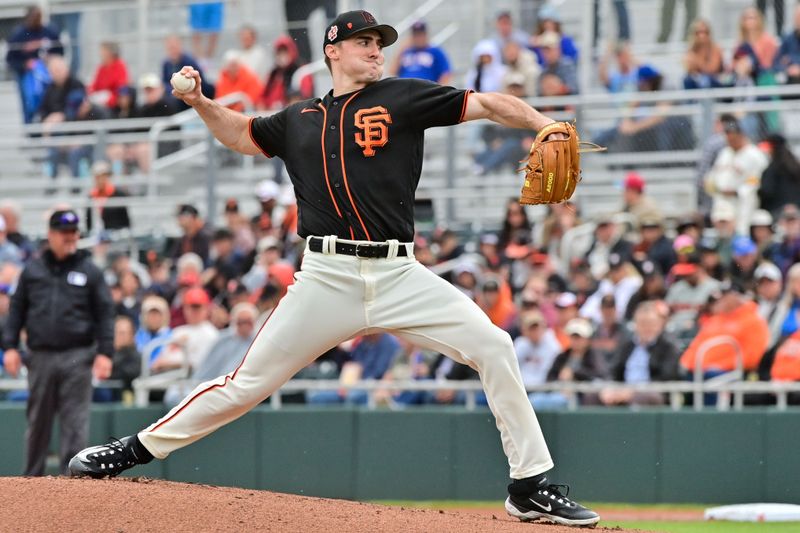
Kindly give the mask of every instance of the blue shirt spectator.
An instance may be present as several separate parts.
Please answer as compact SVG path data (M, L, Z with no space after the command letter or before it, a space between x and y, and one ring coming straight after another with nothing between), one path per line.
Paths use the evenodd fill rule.
M786 34L782 39L781 44L772 67L777 71L786 73L787 79L787 83L800 83L800 8L795 13L795 25L792 31Z
M396 76L403 78L414 78L423 79L442 84L448 84L450 76L450 64L445 52L440 48L429 43L426 23L419 21L412 25L412 36L409 45L397 55Z
M172 332L168 325L170 318L169 305L166 300L159 296L151 295L144 298L141 307L141 315L140 326L136 332L134 337L137 350L144 354L146 345L154 341L165 341L171 338ZM149 355L149 363L152 364L155 359L159 356L163 348L162 344L153 350Z
M169 36L165 41L166 56L162 64L162 74L161 78L167 95L171 95L172 88L170 84L170 79L173 73L179 71L185 66L189 66L195 69L199 72L202 82L201 90L204 95L209 98L214 98L214 86L209 79L207 79L201 67L194 57L184 52L180 38L176 36ZM188 109L187 105L179 101L181 109Z
M35 6L28 9L22 23L16 26L7 40L8 50L6 58L10 67L18 76L22 76L29 69L31 60L40 59L43 54L52 54L63 55L63 48L59 41L59 32L53 27L42 23L42 9Z

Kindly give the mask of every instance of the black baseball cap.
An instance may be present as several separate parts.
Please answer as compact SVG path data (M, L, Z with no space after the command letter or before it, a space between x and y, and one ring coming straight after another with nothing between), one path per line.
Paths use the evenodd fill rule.
M183 204L178 207L177 215L180 216L185 215L189 215L195 217L199 217L199 212L196 207L190 204Z
M49 228L55 230L59 231L78 230L79 218L76 212L70 209L71 210L56 210L51 216L49 220Z
M383 42L381 46L386 47L397 41L398 37L398 33L392 26L384 24L379 24L372 14L363 10L357 10L342 13L338 15L334 21L326 28L323 44L323 48L328 44L334 44L347 39L360 32L367 30L373 30L378 32L381 36Z

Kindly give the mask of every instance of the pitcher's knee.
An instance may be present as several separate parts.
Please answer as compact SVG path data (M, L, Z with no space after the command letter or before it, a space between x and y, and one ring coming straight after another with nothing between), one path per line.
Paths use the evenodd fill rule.
M492 366L507 366L511 364L517 365L516 355L515 354L512 341L508 333L498 328L496 332L491 337L486 339L486 342L481 343L480 351L470 357L478 367L479 370Z

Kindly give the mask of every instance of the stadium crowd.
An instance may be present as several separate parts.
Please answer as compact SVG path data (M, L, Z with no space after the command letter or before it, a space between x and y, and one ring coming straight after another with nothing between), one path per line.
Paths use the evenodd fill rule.
M499 230L472 237L443 228L415 236L415 257L445 277L484 310L491 321L513 337L525 386L559 381L613 381L630 384L691 379L698 363L705 379L734 369L739 352L747 379L799 381L800 373L800 164L767 112L718 116L715 136L705 141L698 172L704 198L694 211L668 217L647 193L647 175L626 170L618 210L588 219L571 203L550 206L542 222L533 223L524 207L510 199ZM210 228L195 205L177 205L175 215L182 234L162 249L147 249L136 257L117 249L104 232L88 252L110 286L116 313L112 378L129 390L134 378L179 370L196 382L229 372L238 366L256 332L291 284L306 242L297 236L297 209L288 186L266 179L253 192L261 211L246 214L235 197L226 201L222 223ZM57 31L42 23L42 12L32 7L15 42L33 44L9 50L8 63L19 76L26 120L47 124L73 120L164 116L182 109L168 91L170 73L185 65L208 69L215 45L212 38L203 57L190 56L177 37L167 37L161 73L144 73L134 85L116 43L102 43L101 62L92 81L78 80L55 46L40 54L45 40L57 41ZM560 13L547 3L539 12L535 30L529 33L516 26L511 12L497 14L494 33L476 44L464 85L478 91L504 91L522 97L579 94L576 66L579 51L573 39L562 32ZM725 51L714 41L711 21L688 21L683 89L800 83L800 7L794 12L794 29L779 39L765 27L763 14L753 6L740 13L738 43ZM478 380L477 372L436 353L430 353L385 333L376 333L336 346L299 374L306 378L338 378L345 385L361 380ZM314 96L313 78L302 79L297 91L290 80L303 61L291 37L278 36L269 55L252 26L239 31L241 48L223 53L216 78L202 76L210 96L245 91L259 110L277 110L294 99ZM125 207L103 207L103 199L126 196L112 178L137 169L146 171L153 156L146 143L109 146L104 157L95 158L89 146L52 149L45 172L53 178L64 163L74 177L92 175L100 222L86 215L85 228L98 224L109 231L131 225ZM661 104L630 104L626 117L597 141L620 150L678 149L677 141L657 133L675 130ZM0 207L0 331L21 269L40 247L18 231L20 206L5 200ZM598 77L609 92L660 91L666 84L658 66L637 61L627 43L620 40L598 59ZM430 44L426 22L419 21L394 58L389 74L457 84L445 50ZM486 127L481 134L485 145L475 156L475 173L485 174L516 163L527 151L532 133ZM580 396L581 403L596 405L659 405L665 396L617 388ZM394 406L463 403L462 394L445 392L379 391L378 401ZM344 390L303 394L295 400L310 403L366 403L364 391ZM564 408L568 398L559 392L533 392L529 397L537 408ZM162 397L173 405L189 390L186 382L176 382ZM121 400L119 389L97 389L95 400ZM32 99L26 80L40 75L40 94ZM587 223L587 238L573 239L571 230ZM770 403L770 396L747 395L750 403ZM614 2L620 20L626 3Z

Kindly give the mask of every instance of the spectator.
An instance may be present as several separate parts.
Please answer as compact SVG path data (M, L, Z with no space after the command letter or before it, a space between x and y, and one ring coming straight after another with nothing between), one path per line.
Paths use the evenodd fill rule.
M192 205L188 204L184 204L179 207L177 215L178 219L178 224L181 228L182 232L182 236L173 245L168 256L175 260L184 254L191 252L197 254L200 258L203 264L207 264L209 260L210 244L210 236L205 226L205 222L200 216L199 211Z
M737 343L742 356L743 367L744 371L755 370L766 350L769 339L769 331L766 321L759 315L756 303L745 298L743 294L743 288L733 282L727 281L720 286L711 308L712 314L703 322L697 335L680 358L681 365L689 372L694 372L697 357L701 349L707 342L729 336ZM705 353L705 358L699 363L705 379L736 369L737 348L729 343L725 343L709 348Z
M4 366L7 373L15 377L24 363L28 370L29 393L27 410L26 455L25 476L44 476L54 416L58 413L60 436L59 456L61 473L66 474L69 459L86 446L89 426L89 411L92 392L91 379L107 379L112 372L113 334L113 311L111 299L101 272L92 263L88 254L77 250L79 218L73 210L56 210L49 218L48 247L41 256L31 260L21 275L11 303L11 310L3 332ZM20 331L26 329L28 352L23 360L19 352Z
M209 287L212 296L216 296L224 291L230 281L237 279L241 275L242 263L242 257L237 254L234 248L233 241L233 235L227 228L222 228L215 230L211 240L210 256L214 258L212 265L203 273L204 284Z
M224 214L227 228L233 233L234 239L234 249L239 256L245 257L251 254L255 248L255 237L248 220L240 211L238 201L234 198L229 198L226 202L224 210Z
M273 110L281 109L289 103L290 95L293 91L298 92L300 99L308 99L314 96L313 78L311 74L307 74L298 80L296 88L293 84L293 79L297 70L303 65L299 56L297 47L293 40L287 35L281 35L273 42L275 67L269 73L260 102L260 109Z
M756 67L758 72L767 72L771 70L777 53L779 48L779 42L775 36L765 30L764 20L762 14L754 7L746 7L741 13L739 21L739 42L737 49L745 50L748 54L750 53L754 54L757 61Z
M600 305L600 311L601 319L596 328L592 338L591 347L604 357L605 362L610 362L612 356L617 350L622 339L625 335L625 327L622 319L619 319L616 307L615 299L613 294L607 294L601 298Z
M528 47L530 37L525 31L514 27L514 25L510 11L502 11L497 14L495 22L495 32L491 39L494 43L497 50L502 50L506 43L512 41L517 43L522 47Z
M615 58L616 68L611 70L609 65L612 48L601 57L598 67L598 72L600 81L608 90L611 94L617 94L638 91L638 63L632 53L628 42L617 43L613 48L613 54Z
M527 156L534 133L523 129L511 128L491 124L483 126L481 133L485 146L484 151L475 155L475 163L474 172L478 175L484 175L509 166L513 172L517 170L521 160ZM503 89L504 93L521 98L525 97L524 90L525 76L518 72L507 73L504 79L507 84Z
M25 235L19 231L19 220L21 216L21 207L16 201L9 199L4 200L0 200L0 215L4 218L6 229L6 236L7 240L15 244L23 253L23 260L26 261L32 256L35 249L32 241Z
M255 325L259 310L254 305L245 302L236 305L231 311L231 326L221 333L211 348L207 356L193 374L190 379L170 386L165 393L164 402L167 406L172 407L176 405L196 386L203 382L210 381L234 372L244 359L256 333Z
M477 92L497 92L502 90L502 84L507 68L502 62L500 49L495 41L489 39L485 39L478 42L472 50L472 66L467 73L465 83L466 88L474 90Z
M494 278L489 278L484 281L478 296L477 302L492 322L493 324L508 332L513 326L516 319L517 311L515 306L512 300L511 289L506 283Z
M240 61L261 80L266 79L266 76L269 71L269 64L270 62L266 48L262 45L258 43L258 35L255 28L251 25L245 24L240 29L238 35L241 46L239 50L240 57Z
M548 372L556 356L563 351L562 347L552 329L548 328L543 314L537 309L522 312L520 319L521 333L514 341L514 347L519 362L523 383L526 388L545 383Z
M122 391L132 391L132 381L141 374L141 356L135 344L134 335L135 326L130 317L122 315L115 318L114 341L113 368L110 379L122 381ZM102 399L119 401L122 397L119 391L108 391L105 395L101 395ZM108 389L98 389L95 393L96 400L99 392Z
M85 92L85 87L78 79L71 74L63 56L50 56L47 61L47 68L52 82L47 87L44 93L41 104L38 110L38 115L44 123L64 122L68 96L76 92Z
M780 47L775 58L774 67L776 71L781 72L785 75L787 84L795 84L800 83L800 5L795 7L793 19L793 29L783 37Z
M162 68L161 77L162 87L167 91L171 91L170 79L173 73L181 70L183 66L190 66L199 72L202 81L201 88L203 95L209 98L214 98L214 86L206 76L204 70L193 57L183 51L183 45L181 39L175 35L170 35L164 40L166 56L162 63ZM171 92L168 92L170 98L178 110L182 110L189 109L187 105L171 96Z
M771 334L770 339L773 345L779 342L783 339L791 335L800 329L800 263L795 263L788 271L786 275L786 281L783 294L778 304L773 318Z
M93 230L93 218L92 214L95 210L100 216L102 223L101 229L112 230L127 228L131 226L127 208L123 205L105 206L107 200L128 197L127 191L115 186L112 181L112 169L109 163L101 160L95 162L92 166L92 174L94 178L95 186L91 189L89 194L92 200L92 205L86 209L87 231Z
M515 351L519 362L523 383L526 389L544 384L547 380L547 375L555 359L563 350L553 331L547 327L544 317L538 310L532 310L524 313L521 318L521 335L515 339L514 344ZM558 393L530 392L529 399L536 409L543 409L560 407L564 404L563 396Z
M7 40L8 51L6 56L6 60L10 68L14 73L17 80L23 109L23 116L25 123L31 123L39 106L38 101L42 96L48 81L45 75L41 59L49 55L56 55L63 56L64 51L59 39L59 34L54 27L44 24L42 9L36 5L27 8L23 21L12 29L11 33Z
M564 34L561 22L561 17L556 8L550 4L545 4L538 10L538 20L535 33L530 40L530 45L537 54L540 64L544 66L548 63L542 49L544 47L543 40L543 36L550 32L556 34L559 38L559 42L558 47L563 57L570 59L572 63L577 64L578 60L578 50L574 40L570 37Z
M340 376L340 380L344 386L353 384L360 380L378 380L383 378L384 374L388 371L396 357L401 351L401 346L398 340L388 333L373 333L361 337L357 342L350 356L350 360L343 366ZM337 391L327 391L309 392L307 397L310 404L327 404L344 403L362 405L367 404L368 394L363 390L343 388Z
M764 262L759 265L755 272L756 286L755 292L759 315L766 320L770 328L770 341L769 346L772 347L778 339L778 335L774 333L781 326L776 319L778 315L779 303L781 298L782 280L783 278L780 269L772 263Z
M647 260L651 261L660 272L669 272L677 261L676 251L671 240L665 235L663 218L657 213L643 215L640 220L641 241L634 248L633 259L637 264L641 264Z
M749 236L737 236L734 240L732 245L733 259L731 267L731 279L741 287L745 293L752 293L755 289L755 272L758 260L758 249L756 245Z
M116 291L119 297L115 298L116 303L115 308L115 315L120 316L127 316L134 323L134 327L138 327L138 323L141 312L141 296L140 292L142 284L137 275L132 270L126 270L119 275L116 287L112 287L112 295Z
M603 380L608 378L607 366L601 355L591 348L591 340L593 329L590 322L581 318L575 318L568 323L565 329L570 338L570 347L557 356L548 372L547 381L576 382ZM581 404L598 404L597 394L579 394Z
M617 41L622 42L630 41L631 35L631 31L626 0L613 0L612 4L615 12L617 25ZM598 39L601 34L600 0L593 0L593 9L592 48L596 48Z
M191 34L193 54L203 62L209 63L214 57L220 34L223 28L224 10L224 2L209 2L203 1L189 3L189 23ZM203 47L204 35L207 41Z
M774 217L778 217L784 205L789 204L800 205L800 163L794 155L784 136L775 133L767 136L764 143L759 146L764 146L770 158L769 165L762 171L758 195L761 207L771 213Z
M736 232L737 218L737 214L733 207L729 204L720 204L712 210L710 217L712 225L716 233L716 238L714 241L714 250L719 256L719 261L724 272L727 273L732 261L732 243ZM709 269L708 272L716 278L721 280L717 273Z
M742 235L749 235L750 218L757 207L757 193L762 173L767 166L766 156L755 146L750 141L743 131L738 120L730 114L720 116L726 134L727 146L721 150L715 161L713 166L705 178L706 190L713 200L712 211L725 206L736 213L736 232Z
M503 252L511 242L514 235L519 232L523 232L530 234L532 226L524 206L520 204L516 199L511 199L506 204L506 209L499 235L498 247Z
M178 112L179 108L173 99L165 93L164 86L159 81L156 75L151 73L143 75L139 82L143 97L141 102L137 109L136 114L137 118L154 118L170 116ZM180 141L163 141L158 144L158 153L153 155L150 151L150 144L146 142L138 143L136 150L138 167L144 172L149 172L151 158L156 157L163 157L178 150L180 146Z
M705 177L712 167L721 150L727 145L727 139L724 133L721 121L718 118L714 120L712 135L701 144L701 153L696 166L695 178L697 198L697 207L700 213L706 216L710 214L712 202L711 198L705 189ZM698 238L695 242L699 242Z
M267 235L276 235L278 225L276 208L280 194L280 187L274 180L263 180L257 184L255 191L255 195L260 205L261 210L259 214L253 217L251 221L255 234L261 237Z
M541 68L538 63L535 55L529 50L521 46L513 40L506 44L502 50L502 57L507 69L502 85L506 88L514 84L521 85L522 90L513 95L523 98L537 95L538 78L541 72Z
M660 43L667 43L672 32L675 7L677 0L662 0L660 26L660 31L657 40ZM697 0L684 0L685 13L684 30L684 39L688 34L689 28L692 21L695 20L697 13Z
M92 101L109 109L117 108L117 101L120 89L128 86L129 82L128 72L126 64L120 57L120 51L117 43L107 41L100 44L100 56L101 64L96 70L94 79L87 89L92 96Z
M638 291L632 295L628 303L624 316L625 323L632 320L637 309L646 302L660 302L664 300L666 296L666 290L664 276L658 266L652 260L645 260L639 267L643 280L642 284Z
M674 343L664 335L664 316L659 312L655 303L645 303L637 309L634 318L634 334L622 344L613 358L610 368L611 379L631 385L654 382L675 381L679 379L679 352ZM665 403L665 395L658 393L640 392L633 389L610 389L601 392L600 397L603 404L608 405L660 405Z
M770 372L770 376L773 381L780 382L793 382L800 381L800 332L795 332L781 343L776 352L775 356ZM799 395L795 392L789 394L789 404L797 405Z
M23 266L23 251L7 238L7 226L5 218L1 213L0 216L0 268L6 264L12 264L20 267Z
M269 269L274 265L281 261L282 253L282 246L279 240L273 236L267 236L259 240L256 246L256 254L252 265L250 269L242 278L242 282L250 292L255 292L266 283L269 277Z
M591 269L592 276L596 279L602 279L608 271L609 258L611 254L616 254L620 257L624 257L626 261L632 257L633 247L631 243L623 238L622 233L612 216L605 214L598 217L594 234L594 239L585 255Z
M773 253L772 261L780 268L783 273L786 273L792 265L800 260L800 210L795 204L788 204L783 207L779 220L779 232L783 237Z
M622 320L630 298L640 287L642 283L641 278L630 263L628 258L616 253L611 253L608 258L608 273L600 283L597 289L580 308L580 315L591 320L597 325L602 321L601 306L602 298L606 295L613 295L615 300L617 320Z
M141 310L140 325L135 334L135 342L137 350L143 354L149 351L149 359L148 364L152 364L162 351L163 346L148 346L151 342L156 343L170 339L172 332L169 326L170 317L169 305L165 299L156 295L147 295L141 303Z
M773 226L773 218L769 211L762 209L758 209L753 214L751 221L750 236L755 243L758 249L758 254L761 259L773 261L775 256L778 254L779 244L775 239L775 232Z
M430 44L427 29L427 24L423 21L417 21L411 27L411 38L401 49L397 51L391 73L400 78L414 78L423 79L444 85L448 85L452 76L448 57L442 48Z
M721 47L713 40L711 24L705 19L697 19L692 23L689 40L689 47L684 57L684 66L686 73L683 82L684 89L697 89L712 88L722 86L719 77L724 71L723 53Z
M543 69L542 74L553 74L559 77L569 89L569 94L578 94L579 90L578 86L577 71L574 61L569 57L562 55L562 51L560 45L561 39L560 34L550 31L539 36L538 41L538 45L542 59L542 65Z
M230 50L224 55L222 68L219 75L216 88L216 98L222 98L230 94L240 92L246 94L251 104L255 104L259 99L264 89L264 87L259 77L244 64L241 59L240 52L234 50ZM245 110L245 104L238 102L227 106L240 112Z
M623 183L623 207L622 211L629 213L636 217L639 226L645 215L656 216L660 216L661 210L656 201L651 197L644 194L645 185L645 181L643 176L637 172L632 171L627 174Z
M201 287L192 287L185 292L182 299L182 308L186 323L174 329L171 336L172 342L160 353L151 366L151 371L158 372L187 366L193 374L202 365L219 335L219 331L209 322L210 300L207 293Z
M687 344L695 336L700 311L712 295L719 290L719 281L709 276L704 266L695 259L689 263L677 263L672 271L675 280L667 291L665 301L669 307L670 314L666 328L676 337Z

